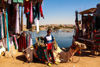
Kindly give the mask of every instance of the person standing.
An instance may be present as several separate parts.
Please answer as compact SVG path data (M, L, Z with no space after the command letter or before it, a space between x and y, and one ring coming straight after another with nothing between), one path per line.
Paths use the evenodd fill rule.
M44 39L44 40L47 50L47 57L48 65L51 66L50 59L50 55L53 61L53 63L57 64L55 61L53 53L53 49L54 47L53 48L54 44L54 39L53 35L51 35L52 30L50 29L47 30L47 34Z

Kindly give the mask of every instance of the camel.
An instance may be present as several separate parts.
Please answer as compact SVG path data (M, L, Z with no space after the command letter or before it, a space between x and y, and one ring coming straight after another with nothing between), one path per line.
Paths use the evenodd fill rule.
M76 52L82 49L86 49L86 45L77 41L73 42L73 44L70 48L69 51L66 52L59 48L59 47L56 42L55 40L56 48L56 50L54 50L54 56L56 61L59 62L63 63L67 62L73 57Z
M79 41L74 41L72 45L69 50L69 51L66 52L61 49L58 45L55 39L54 41L54 48L56 49L53 49L53 53L54 55L55 61L61 63L65 63L69 61L71 57L73 57L76 52L81 49L86 49L86 45L82 43L77 42ZM34 57L39 59L39 61L42 61L40 60L44 61L44 58L40 59L39 58L38 55L43 56L43 55L47 55L43 52L45 50L43 49L45 46L43 37L38 37L37 36L36 41L35 47L30 47L25 50L24 49L24 54L27 59L27 60L32 62L32 60L34 60L32 56L34 55ZM37 54L36 52L38 47L39 49L40 51L39 52L40 54ZM42 52L40 52L41 51L42 49ZM35 50L35 48L36 48L36 49ZM29 52L30 52L30 53L29 54ZM42 53L42 55L41 54Z

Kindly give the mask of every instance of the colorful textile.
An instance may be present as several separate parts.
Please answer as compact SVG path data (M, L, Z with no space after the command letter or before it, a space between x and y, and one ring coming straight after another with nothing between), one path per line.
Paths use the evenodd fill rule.
M32 2L31 0L30 11L30 22L32 25L33 21L33 7Z
M40 2L36 3L35 9L36 9L35 13L36 11L36 16L38 19L39 21L40 17L40 10L39 6L40 8L40 3L38 3Z
M7 27L6 20L7 22L6 17L6 13L4 11L4 25L5 29L4 27L5 31L5 37L7 37Z
M29 35L29 46L32 46L33 44L32 38L30 33Z
M14 3L23 3L23 0L13 0Z
M23 7L21 7L21 31L23 31Z
M9 50L9 37L8 26L8 17L7 8L6 10L6 21L7 33L7 42L8 52Z
M4 17L4 13L2 13L2 17L3 25L3 31L5 37L5 26Z
M45 18L44 17L43 14L42 5L40 5L40 11L41 17Z
M14 34L13 38L15 49L18 49L18 43L15 35Z
M27 29L33 28L32 27L32 25L29 20L29 13L26 14L27 18Z
M4 4L4 0L0 0L2 4Z
M21 35L19 39L18 40L18 51L20 51L20 52L25 49L27 48L26 42L26 38L25 37Z
M19 3L23 3L23 0L18 0Z
M29 7L30 5L29 1L27 1L25 0L24 3L24 13L28 13L30 11Z
M29 47L33 45L32 37L30 33L29 32L26 36L26 39L27 47Z
M36 23L36 28L38 34L39 32L39 20L37 18L35 25Z
M16 24L15 33L19 33L20 32L19 27L19 4L17 4L16 7L17 11L16 16Z
M12 0L8 0L8 4L11 4L12 2Z
M28 46L30 46L30 33L29 35L29 39Z
M3 25L2 14L1 12L0 14L1 22L0 20L1 24L1 37L3 40L4 36L4 31L3 27L4 29Z
M16 21L16 14L17 10L16 12L16 6L12 6L14 5L13 4L9 5L8 12L8 20L9 24L8 22L9 26L9 31L12 31L10 32L15 33Z
M40 46L39 45L37 50L36 48L36 51L38 58L40 61L44 61L44 63L47 59L47 56L45 55L48 55L44 52L44 48Z
M17 0L13 0L13 2L17 3L19 1Z
M26 44L28 47L28 34L26 34Z

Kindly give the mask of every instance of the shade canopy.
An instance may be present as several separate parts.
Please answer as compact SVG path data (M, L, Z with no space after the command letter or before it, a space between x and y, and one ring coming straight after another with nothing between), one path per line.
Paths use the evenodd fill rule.
M97 8L92 8L79 12L79 14L91 14L95 13Z

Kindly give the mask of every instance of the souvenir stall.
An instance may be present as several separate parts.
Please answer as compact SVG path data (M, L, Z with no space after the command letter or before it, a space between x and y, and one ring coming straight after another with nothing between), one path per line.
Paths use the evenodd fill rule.
M100 16L100 4L97 4L96 8L91 8L80 12L76 12L76 19L75 23L76 25L75 34L73 39L74 41L78 41L82 43L86 44L87 48L88 49L92 51L99 51L100 47L100 22L99 24L100 20L99 18ZM81 20L78 19L80 14L81 18ZM81 31L80 28L80 26L81 27ZM79 23L80 21L81 23ZM79 25L81 24L81 26Z
M33 45L32 42L33 44L32 39L32 37L30 33L26 34L27 33L23 32L23 22L24 24L23 19L24 21L23 17L24 13L26 15L27 23L26 22L27 29L31 29L32 28L32 24L35 24L36 23L37 31L38 33L39 31L39 23L40 17L44 18L42 8L42 1L44 0L0 0L0 44L1 42L0 47L0 55L3 53L1 52L10 51L8 52L12 51L12 52L14 51L10 49L13 47L15 48L13 49L18 49L18 51L22 51L22 50L27 48L28 46ZM35 21L36 19L36 22Z

